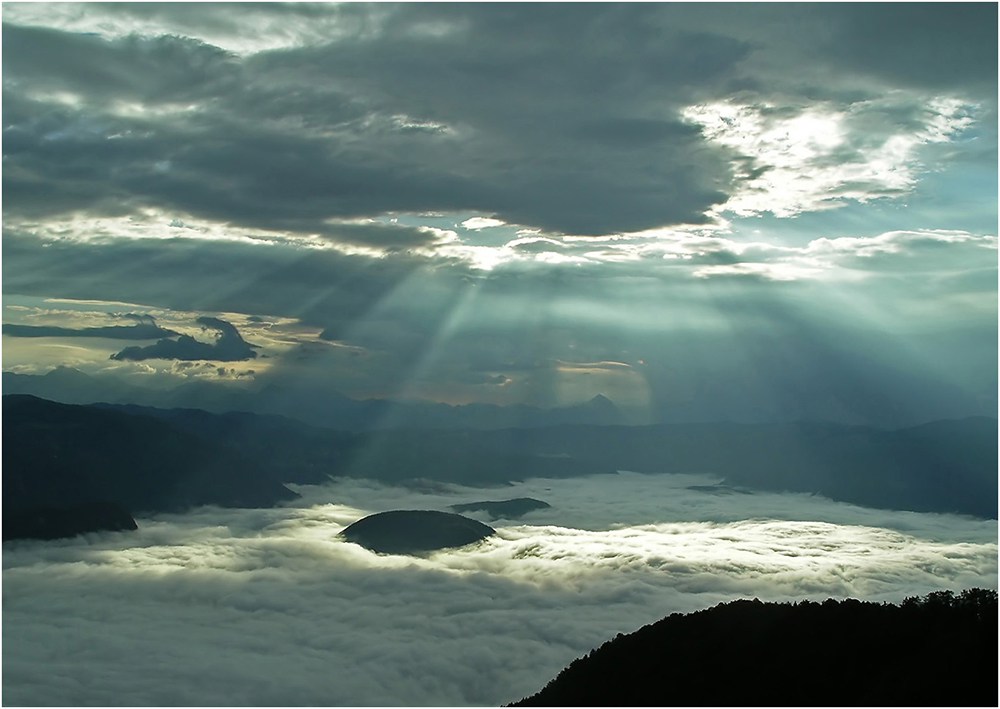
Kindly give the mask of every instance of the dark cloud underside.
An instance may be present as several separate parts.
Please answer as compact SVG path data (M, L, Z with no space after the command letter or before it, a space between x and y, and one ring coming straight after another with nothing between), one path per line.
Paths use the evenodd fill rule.
M64 327L3 324L2 329L4 336L34 338L41 337L92 337L133 340L145 340L177 336L179 333L159 327L151 323L129 326L115 326L93 327L77 329Z
M111 355L111 359L122 361L139 361L151 359L167 359L187 361L196 360L243 361L257 357L254 346L247 343L232 324L217 318L201 317L197 322L207 328L217 330L220 334L213 344L201 342L188 335L181 335L176 339L160 339L157 343L145 347L133 346Z

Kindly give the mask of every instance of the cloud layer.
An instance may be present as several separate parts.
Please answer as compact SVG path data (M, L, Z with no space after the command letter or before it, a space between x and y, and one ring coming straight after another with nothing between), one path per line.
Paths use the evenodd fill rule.
M572 659L619 632L627 632L671 612L695 610L739 595L777 600L847 596L893 601L940 587L996 586L996 523L948 516L866 510L806 496L691 490L715 482L699 476L645 476L622 474L571 481L530 481L502 490L448 487L421 492L353 480L300 491L306 496L297 507L273 510L200 510L187 515L142 520L134 535L96 535L65 542L4 545L4 692L8 702L34 704L418 705L499 704L536 690ZM554 507L529 513L522 521L495 521L499 534L478 547L414 557L379 556L338 539L335 532L368 512L396 508L444 508L453 503L527 495L548 501Z
M236 321L252 343L265 345L259 379L306 392L333 391L355 396L410 396L448 402L530 403L545 406L572 404L603 394L620 405L644 408L653 421L662 412L674 421L685 410L690 420L792 420L803 416L892 426L954 416L991 415L988 392L995 394L996 328L996 237L957 230L897 230L870 236L815 238L800 244L778 244L717 234L662 230L654 234L601 240L552 237L510 245L473 247L500 253L500 264L485 272L453 259L399 253L382 259L325 248L212 240L140 238L83 243L73 239L4 234L4 257L20 267L5 274L5 287L17 292L157 305L169 326L202 313L257 313L288 324L266 330L242 316ZM518 252L527 242L530 257L553 253L572 262L551 264L519 259ZM93 354L93 371L107 365L108 351ZM48 361L33 350L16 363ZM626 366L590 368L593 362L616 362ZM4 363L15 364L13 347Z
M13 337L95 337L132 340L145 340L175 336L179 334L170 330L158 327L152 323L143 323L129 326L108 326L77 329L54 326L42 326L3 324L3 334Z
M197 360L232 361L243 361L257 357L254 346L247 343L232 324L218 318L203 316L196 321L206 328L218 331L219 335L213 344L201 342L188 335L181 335L176 339L160 339L155 344L143 347L137 346L128 347L111 356L111 360L128 361L140 361L150 359L162 359L188 361Z
M125 4L82 14L64 6L42 17L28 7L5 9L5 193L9 214L38 218L82 210L109 216L154 207L225 223L306 234L330 232L329 220L410 213L474 211L510 223L563 233L600 234L705 222L711 209L786 214L828 206L830 198L870 199L909 191L921 144L948 141L996 108L986 71L970 60L996 53L996 38L948 32L959 25L952 10L903 8L893 16L896 53L864 53L863 28L886 20L877 9L742 9L738 20L716 9L651 6L500 7L467 5L328 8L256 8L237 26L223 9L194 6L156 13ZM995 8L974 6L958 13L975 28L996 20ZM239 28L255 25L275 39L250 50ZM941 96L942 82L913 80L947 75L949 96ZM912 66L928 67L928 55L937 58L925 75L912 73ZM789 184L795 170L813 187ZM995 146L995 129L986 124L986 142ZM863 52L867 63L845 59ZM934 53L920 40L933 37ZM317 27L338 28L325 37Z

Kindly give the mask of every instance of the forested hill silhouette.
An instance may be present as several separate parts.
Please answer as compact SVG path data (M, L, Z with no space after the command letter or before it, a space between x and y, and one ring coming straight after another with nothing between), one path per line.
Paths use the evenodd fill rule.
M479 511L485 512L492 520L503 519L517 519L534 510L550 508L549 504L540 500L525 497L496 501L481 501L452 505L451 509L459 513Z
M852 600L780 604L741 599L688 615L674 614L628 635L620 635L568 666L540 692L511 706L997 706L997 591L971 588L956 596L950 591L934 592L922 598L907 598L899 606Z
M115 505L130 513L183 510L192 506L208 504L251 507L270 506L279 501L297 497L261 466L219 443L179 429L159 419L88 406L64 405L31 396L3 396L3 492L4 538L64 536L97 529L126 529L130 526Z
M3 513L2 536L3 541L18 539L36 539L47 540L72 537L90 532L105 531L133 531L137 529L137 524L127 510L120 505L104 501L90 501L58 506L42 506L22 508L6 508Z
M19 498L32 489L41 496L21 504L51 506L84 501L72 488L80 483L75 475L23 478L27 471L87 470L86 481L113 480L116 491L133 490L139 505L119 497L103 499L122 504L131 512L206 504L265 506L294 495L278 483L317 484L335 477L369 478L391 483L422 479L470 485L493 485L531 478L563 478L625 470L643 473L705 473L725 479L727 487L708 487L706 492L746 489L806 492L865 506L931 512L956 513L997 518L997 420L987 418L941 421L896 431L821 423L767 424L679 424L648 426L568 426L490 431L458 430L394 430L358 434L313 427L291 419L240 412L214 414L194 409L159 409L136 406L69 406L21 395L4 395L4 412L13 407L4 427L4 505L9 503L8 483ZM139 445L142 436L149 436L150 446ZM50 454L62 452L58 467ZM111 466L103 472L97 460Z
M496 533L494 529L480 522L456 514L430 510L393 510L374 514L363 518L346 527L341 533L344 538L379 553L390 554L418 554L440 549L460 547L479 541Z
M998 499L998 421L984 417L941 421L890 431L868 427L812 422L773 424L697 423L642 426L564 425L530 429L476 430L396 430L356 433L312 427L287 418L238 412L215 414L189 409L159 409L127 405L118 410L158 417L194 434L209 437L271 469L281 482L322 483L330 476L346 476L396 482L419 478L473 485L502 483L536 477L571 477L624 470L646 473L706 473L725 478L728 484L764 490L818 493L830 498L870 507L964 514L996 519Z

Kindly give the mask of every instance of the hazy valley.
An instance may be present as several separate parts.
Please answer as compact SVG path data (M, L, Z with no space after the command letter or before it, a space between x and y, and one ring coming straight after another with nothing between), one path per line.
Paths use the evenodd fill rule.
M4 395L4 518L5 646L19 649L5 658L8 696L27 703L289 704L500 704L534 693L569 663L617 633L628 632L670 612L696 611L736 596L778 601L848 597L894 602L941 587L989 586L996 573L996 420L967 419L895 431L828 425L565 426L494 431L400 430L361 434L317 428L279 417L111 406L73 406L24 396ZM447 531L447 514L426 523L410 514L359 537L350 525L395 510L457 511L488 532ZM74 655L62 655L68 682L40 692L30 670L56 639ZM156 689L152 678L163 661L185 672L186 682ZM877 499L895 486L906 491L881 510L858 499ZM275 652L289 658L277 682L271 662ZM443 686L413 680L414 674L450 678ZM134 531L107 504L132 513ZM835 475L850 468L870 474L865 478ZM89 675L104 677L100 686L85 685ZM6 541L19 536L66 539ZM269 641L254 641L264 623ZM122 674L109 675L113 656ZM322 671L328 682L305 678ZM91 634L99 621L102 641Z

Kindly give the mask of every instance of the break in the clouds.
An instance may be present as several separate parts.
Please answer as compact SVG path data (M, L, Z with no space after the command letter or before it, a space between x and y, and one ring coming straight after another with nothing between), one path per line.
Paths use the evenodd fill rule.
M570 661L620 632L629 632L668 613L697 610L734 597L789 600L847 597L894 601L940 588L997 587L996 522L941 515L864 509L804 495L751 493L718 486L706 476L618 474L570 480L531 480L498 490L447 486L424 492L352 480L298 489L304 496L295 506L269 510L204 510L140 520L137 533L97 534L65 542L4 544L4 694L14 704L251 705L498 705L536 691ZM417 557L379 556L335 536L343 527L368 513L392 508L447 509L451 504L529 495L553 505L516 520L491 521L499 534L475 546Z
M892 97L856 102L847 107L829 106L821 102L801 112L789 112L770 105L735 105L727 102L686 108L685 117L701 126L706 139L737 151L741 157L736 163L744 179L718 211L747 216L767 211L781 217L842 206L849 199L865 202L883 197L903 197L913 189L920 166L916 156L920 147L955 141L974 123L971 114L976 107L955 99L939 99L918 107L894 105ZM909 114L911 123L904 128L891 118L902 113Z
M181 337L125 350L63 332L35 338L12 336L35 324L6 309L4 369L70 364L98 374L167 358L244 361L256 351L232 337L207 344L172 322L223 313L269 355L253 380L366 396L408 396L450 402L565 404L604 394L618 403L695 419L788 418L804 415L886 425L890 420L855 411L824 389L863 391L885 411L911 406L881 390L886 371L910 380L895 391L933 391L908 420L995 413L997 265L996 5L983 4L810 5L806 4L301 5L11 3L3 6L4 297L112 301L153 313ZM247 316L292 323L274 348ZM629 370L585 367L608 361L627 363ZM732 401L703 409L700 402L726 396ZM836 398L823 412L809 407Z

